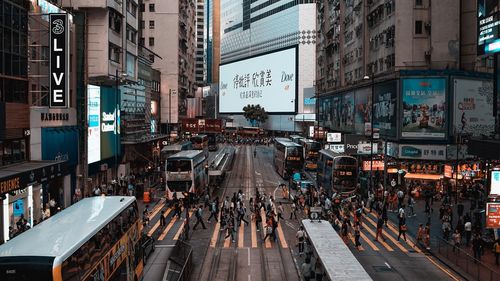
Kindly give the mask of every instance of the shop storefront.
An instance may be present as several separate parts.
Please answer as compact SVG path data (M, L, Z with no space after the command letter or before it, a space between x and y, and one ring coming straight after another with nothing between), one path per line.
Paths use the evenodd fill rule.
M28 223L32 226L39 222L42 218L43 202L43 195L45 192L45 186L57 183L60 188L64 190L64 186L69 190L69 179L66 161L63 160L59 161L35 161L18 164L3 168L0 172L0 217L2 218L0 228L0 242L10 240L17 230L16 223L22 216L27 219ZM56 204L55 208L59 207L63 208L65 206L57 206Z

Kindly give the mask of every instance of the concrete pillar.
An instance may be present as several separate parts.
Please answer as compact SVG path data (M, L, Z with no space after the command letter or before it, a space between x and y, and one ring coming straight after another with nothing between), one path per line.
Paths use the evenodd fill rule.
M43 203L41 199L41 191L42 185L37 185L33 186L33 218L39 222L41 221L42 215L41 211L43 207Z
M6 199L2 201L2 222L3 222L1 226L2 231L4 240L7 241L10 239L9 234L10 217L9 214L9 196L10 195L6 194Z
M62 202L62 206L65 208L69 207L71 203L71 176L69 175L65 175L63 181L64 202Z

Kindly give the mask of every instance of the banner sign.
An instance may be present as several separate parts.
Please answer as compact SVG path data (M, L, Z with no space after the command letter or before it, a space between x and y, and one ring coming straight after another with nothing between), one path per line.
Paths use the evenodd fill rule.
M50 82L49 107L54 108L64 108L68 107L69 95L69 57L70 53L69 46L69 41L68 18L67 14L50 14L49 24L50 30L50 37L49 41L50 45L50 68L49 72L50 76Z
M496 170L495 170L491 172L490 187L490 196L491 194L496 195L500 195L500 171Z
M378 171L383 171L384 169L384 161L378 160L373 160L371 165L370 161L363 161L363 170L366 171L371 171L369 170ZM372 168L374 169L371 169Z
M472 134L473 136L488 135L494 131L495 121L493 114L493 82L485 80L476 80L454 79L454 118L453 122L455 134Z
M397 113L396 109L397 105L397 86L396 81L391 81L386 83L376 84L374 87L375 94L374 97L374 128L380 130L380 134L384 136L390 136L395 137L397 132L396 125L396 117Z
M341 142L341 135L343 134L339 133L327 133L327 142L332 143L336 143Z
M435 139L444 139L446 136L447 129L445 108L446 108L446 78L405 78L402 83L403 109L402 138Z
M362 89L356 90L355 95L355 125L354 125L356 133L360 134L364 133L365 123L371 123L371 88L364 88Z
M446 145L403 145L399 144L399 158L404 159L409 159L432 160L442 160L442 161L446 160Z
M499 29L500 23L499 11L500 5L498 0L477 0L477 56L494 53L500 51Z

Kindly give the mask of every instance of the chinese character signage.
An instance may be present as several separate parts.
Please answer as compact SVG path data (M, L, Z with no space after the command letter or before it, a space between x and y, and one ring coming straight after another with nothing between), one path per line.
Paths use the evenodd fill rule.
M239 113L243 112L243 107L249 104L258 104L265 108L267 112L272 113L296 112L296 96L297 92L296 85L297 81L296 66L296 47L292 48L222 65L220 67L219 101L220 105L219 112L224 113Z
M446 119L446 78L408 78L403 80L402 84L403 110L403 115L401 135L403 138L436 139L445 139L447 130Z
M493 115L493 82L485 80L477 80L453 79L454 87L454 134L472 134L473 136L488 135L494 131L495 119Z
M499 8L500 10L499 0L477 0L477 46L477 52L478 56L494 53L500 51L499 27L500 23L499 16Z
M69 85L69 56L70 52L69 47L69 40L68 19L67 14L50 14L49 36L50 48L50 72L49 70L50 79L49 106L52 108L63 108L68 107Z
M403 145L399 144L399 158L404 159L409 159L432 160L446 160L446 145L413 145L415 144L407 145Z

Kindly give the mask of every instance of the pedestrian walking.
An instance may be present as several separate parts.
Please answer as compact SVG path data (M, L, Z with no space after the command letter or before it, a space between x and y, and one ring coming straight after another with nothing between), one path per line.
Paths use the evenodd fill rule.
M481 249L482 245L480 236L476 233L474 233L472 238L472 242L473 254L475 260L475 264L479 259L480 262L481 258Z
M316 261L315 264L315 270L314 268L315 274L315 280L318 281L322 281L324 276L324 272L323 267L319 261Z
M165 212L166 211L162 210L160 216L160 225L161 227L165 226Z
M357 222L354 228L355 245L356 249L360 250L359 249L360 245L361 247L360 238L360 224L358 223Z
M409 212L408 216L410 217L412 216L416 216L416 214L414 210L415 201L413 197L414 196L409 196L408 201Z
M195 216L197 220L194 226L193 225L193 229L194 231L200 222L204 230L206 227L203 221L202 213L203 207L203 205L200 205L197 210L195 214Z
M453 253L454 251L459 249L461 242L461 235L459 230L457 228L452 236L453 244Z
M277 221L279 222L280 219L284 219L282 215L284 211L284 210L283 206L281 202L280 201L277 209L278 214L277 215Z
M246 207L245 207L241 204L238 210L238 226L242 225L241 224L241 221L245 222L246 225L250 224L249 223L244 217L246 213Z
M347 219L344 219L341 228L341 237L347 246L348 242L348 226Z
M313 269L312 267L310 258L306 258L304 262L301 267L301 271L303 278L304 276L304 281L310 281L313 274Z
M469 247L470 242L472 235L472 224L470 220L466 220L465 224L464 225L465 236L466 242L466 247Z
M385 239L383 235L383 231L384 221L382 217L383 216L379 216L377 223L377 231L375 239L375 241L379 241L378 240L379 235L385 243Z
M256 209L254 213L255 220L256 226L257 231L260 231L260 226L262 222L262 218L260 213L260 209Z
M265 228L266 234L263 240L264 242L268 237L272 237L273 233L272 223L271 225L271 223L267 223Z
M227 224L227 235L226 233L225 239L231 237L232 242L235 243L235 236L236 232L234 224L234 219L229 219L228 223Z
M424 229L424 243L426 247L427 250L430 250L430 225L431 224L427 223Z
M217 217L218 215L218 207L215 200L210 203L210 213L211 213L207 221L208 221L209 224L212 217L214 218L217 223L218 221Z
M297 207L295 203L296 202L292 202L291 207L290 219L289 217L290 221L291 220L293 216L294 216L297 221Z
M496 240L496 241L493 246L493 251L495 255L495 259L496 265L499 265L500 249L500 240Z
M305 236L305 232L303 226L300 226L300 227L296 234L298 248L299 252L299 255L301 255L304 251Z
M419 224L419 225L417 233L417 243L423 243L424 231L424 229L423 224Z
M399 225L399 232L397 240L399 241L401 236L403 236L405 242L406 240L407 242L406 235L407 227L406 223L403 223Z

